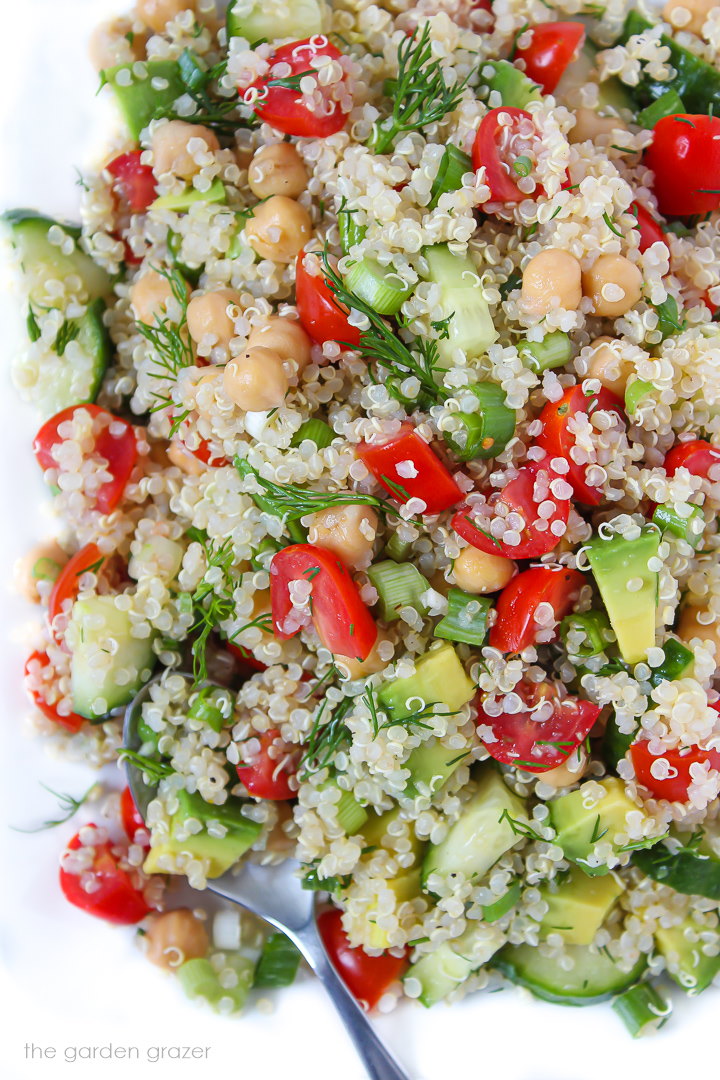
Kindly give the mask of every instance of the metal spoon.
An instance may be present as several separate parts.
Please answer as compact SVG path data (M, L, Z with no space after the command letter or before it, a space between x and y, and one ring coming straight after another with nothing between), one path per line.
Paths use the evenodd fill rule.
M410 1080L408 1074L402 1069L383 1045L364 1012L339 975L329 959L317 929L315 894L302 888L298 872L300 864L295 860L289 859L278 865L264 866L246 864L208 882L209 890L250 911L286 934L299 950L325 988L357 1049L371 1080ZM127 749L138 751L142 745L136 727L143 703L149 699L152 685L160 681L163 676L158 676L148 682L127 707L124 724L123 741ZM142 771L127 761L128 782L138 810L144 816L155 791L143 781Z

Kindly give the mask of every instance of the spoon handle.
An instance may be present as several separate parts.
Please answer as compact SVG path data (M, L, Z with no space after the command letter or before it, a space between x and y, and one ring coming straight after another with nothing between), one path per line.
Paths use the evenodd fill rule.
M345 984L328 957L313 920L296 937L296 941L315 974L323 985L333 1003L365 1066L370 1080L410 1080L408 1073L398 1064L379 1038L367 1016Z

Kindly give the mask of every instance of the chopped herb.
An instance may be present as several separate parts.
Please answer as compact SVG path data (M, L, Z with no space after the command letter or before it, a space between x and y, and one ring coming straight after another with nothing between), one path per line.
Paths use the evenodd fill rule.
M590 843L593 844L597 843L608 831L607 827L601 832L597 831L600 829L600 815L598 814L595 820L592 834L590 839Z
M524 821L512 817L506 808L498 819L498 823L505 821L508 823L514 835L518 835L539 842L545 839Z
M330 709L327 718L324 719L328 700L325 696L316 713L311 730L305 743L305 749L299 765L303 770L299 777L303 781L331 764L335 755L341 747L351 741L351 735L344 718L355 704L353 698L344 698Z
M167 316L158 317L153 325L138 321L136 325L138 331L151 348L154 367L150 368L148 373L156 380L173 384L182 369L194 365L195 360L187 326L187 314L188 300L185 278L175 269L171 270L161 267L153 268L168 281L174 298L180 306L181 314L178 323L171 322ZM153 392L153 396L159 403L153 407L152 412L174 407L171 385L165 393ZM180 418L176 416L173 426L173 434L189 414L185 411Z
M227 59L223 60L210 67L206 67L204 61L194 52L186 46L177 61L179 74L187 95L192 99L195 109L193 113L181 116L171 107L162 111L161 115L168 119L178 119L204 125L214 131L218 135L233 139L238 128L251 126L254 121L251 117L241 117L238 111L239 100L236 94L228 98L221 95L212 89L212 84L217 84L227 70Z
M616 235L622 237L623 233L616 227L613 220L606 211L603 214L603 219L610 230Z
M666 838L670 833L666 833L659 837L648 837L629 843L618 848L618 852L631 852L645 849L653 846L660 841Z
M406 502L410 499L410 494L404 486L392 480L383 473L380 478L385 485L389 488L397 499L402 502Z
M160 761L130 750L125 748L121 748L118 755L119 760L127 762L139 770L150 779L153 783L157 783L162 779L173 774L174 770L169 763Z
M271 79L266 83L267 87L274 87L300 91L300 83L302 79L308 76L313 77L317 80L318 71L314 69L310 69L287 77Z
M47 820L37 827L25 829L11 826L13 831L30 834L47 830L64 824L72 818L80 807L85 803L96 786L95 781L80 798L76 798L66 793L59 793L41 782L41 786L58 800L59 809L64 815L58 818Z
M41 331L31 305L30 304L26 321L27 330L30 341L34 343L41 337Z
M78 323L70 320L64 320L57 333L54 344L54 350L58 356L63 356L69 342L77 338L80 331L80 327Z
M638 152L634 148L630 148L617 145L611 143L611 148L615 149L620 152L632 154Z
M206 562L206 572L190 597L191 609L196 617L190 633L195 635L192 644L194 686L207 679L206 649L211 633L223 622L232 618L235 612L234 593L235 583L231 573L234 560L232 538L218 545L211 541L199 541L203 546ZM216 581L217 574L210 571L219 571L220 581Z

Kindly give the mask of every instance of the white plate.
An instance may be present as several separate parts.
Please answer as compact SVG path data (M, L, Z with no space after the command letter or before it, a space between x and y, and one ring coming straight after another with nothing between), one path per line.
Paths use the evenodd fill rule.
M3 1029L0 1056L9 1080L127 1076L129 1062L101 1056L100 1048L137 1048L140 1060L130 1059L131 1074L169 1080L212 1069L248 1080L363 1080L362 1069L321 992L308 975L293 989L276 995L273 1016L252 1012L240 1019L223 1020L186 1002L175 982L147 963L135 949L132 930L112 928L67 905L57 889L57 855L73 830L71 825L31 836L0 829L4 867L0 950ZM676 1015L658 1036L634 1044L607 1005L576 1010L546 1005L513 990L492 995L476 995L453 1009L439 1006L429 1013L409 1004L376 1022L414 1080L452 1080L502 1076L503 1080L604 1080L642 1074L657 1080L674 1080L688 1064L717 1061L717 1038L711 1019L719 997L712 989L694 1002L676 997ZM77 198L74 167L87 159L100 134L102 111L95 97L96 77L85 57L85 42L92 25L115 6L107 0L24 0L13 14L15 36L5 33L0 71L0 207L31 205L56 215L74 216ZM21 827L53 816L54 800L39 785L40 780L59 791L82 792L93 779L89 771L52 758L22 730L28 707L21 689L21 667L31 647L37 613L10 592L13 562L27 547L53 530L49 504L29 445L37 423L31 411L19 404L8 382L10 343L22 330L20 299L9 291L6 274L0 282L0 324L4 356L0 396L1 484L0 571L3 613L0 670L4 779L0 787L4 822ZM209 1048L207 1065L188 1059L151 1063L147 1053L176 1046ZM63 1061L81 1047L96 1047L97 1066ZM54 1059L29 1058L26 1044L57 1051Z

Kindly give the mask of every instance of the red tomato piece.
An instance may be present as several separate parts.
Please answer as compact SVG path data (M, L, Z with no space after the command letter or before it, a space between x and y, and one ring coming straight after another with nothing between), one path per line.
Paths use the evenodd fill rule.
M327 341L336 341L354 348L361 344L360 330L348 322L347 311L337 303L324 275L311 275L304 265L305 253L300 251L296 265L296 301L300 322L312 340L319 344L323 344Z
M537 197L542 193L542 188L537 185L533 194L525 194L516 184L521 174L512 168L520 158L529 158L532 164L534 157L534 144L538 139L531 114L522 109L507 106L490 110L482 120L473 145L472 156L473 168L477 171L483 166L493 202L516 203L528 198ZM510 117L511 123L501 122L501 117Z
M339 132L346 124L352 103L346 73L337 81L324 85L317 78L318 69L325 66L324 60L340 61L344 55L323 35L289 43L278 48L270 59L270 70L242 94L245 102L253 106L257 117L277 130L293 136L323 138ZM299 76L315 76L314 100L310 102L299 86Z
M644 164L655 173L653 188L662 214L670 217L709 213L720 208L720 117L701 114L677 114L662 118L654 127L652 144L645 153Z
M280 733L276 728L254 737L260 741L260 751L249 760L237 766L238 777L250 794L257 798L278 801L292 799L297 796L297 791L289 784L290 778L297 772L295 760L281 744Z
M95 508L103 514L109 514L119 503L137 460L137 442L132 425L96 405L89 403L66 408L48 420L40 429L35 437L33 448L37 460L43 470L57 468L57 463L53 455L53 447L63 441L58 432L59 427L66 421L71 420L76 410L83 409L96 421L102 418L103 424L95 437L94 454L104 459L112 479L101 485L96 495Z
M666 235L659 223L641 203L634 201L630 207L630 211L635 215L637 223L635 227L639 230L639 249L642 253L654 243L659 241L666 243Z
M720 448L715 447L705 440L698 439L679 443L670 450L665 458L664 465L667 475L672 477L679 468L685 468L693 475L706 479L710 479L709 473L711 468L720 464ZM715 479L720 479L720 469L718 475Z
M113 190L132 212L143 213L155 199L156 191L155 177L151 166L140 163L141 153L139 149L117 156L105 167L113 178Z
M630 755L638 782L648 789L655 798L681 802L688 801L688 789L692 781L691 766L696 763L702 764L708 762L713 769L720 770L720 752L713 750L704 750L696 746L680 749L665 750L661 755L650 754L649 741L643 740L633 743L630 747ZM656 778L651 771L654 762L663 760L668 763L664 768L670 775L661 779Z
M576 441L575 435L568 429L568 420L580 413L590 415L599 410L616 412L621 418L625 416L622 401L604 387L596 394L586 395L580 385L568 388L558 401L546 403L539 418L543 424L543 431L535 440L536 444L546 450L550 460L563 457L570 467L566 478L573 488L575 497L581 502L588 505L598 505L603 497L601 489L587 485L586 478L587 465L576 462L572 454Z
M491 0L472 0L470 7L471 12L480 11L486 13L489 17L482 22L482 28L490 32L494 26L494 14Z
M386 951L379 956L370 956L361 948L351 946L342 924L342 913L337 909L333 908L323 911L318 918L318 928L324 945L330 959L348 988L359 1002L368 1010L374 1008L388 988L401 977L408 965L407 956L397 957Z
M585 36L584 27L578 22L550 22L537 25L531 30L532 38L529 45L516 51L516 58L525 61L525 74L534 82L540 85L544 93L553 93L566 69L576 57L583 44Z
M404 504L414 498L420 499L427 505L422 514L435 515L455 505L462 499L463 493L448 470L410 423L404 423L399 433L383 444L360 443L356 448L357 455L364 463L376 479L397 502Z
M483 506L465 504L458 509L452 519L452 528L472 546L491 554L520 559L540 557L555 548L564 532L552 530L555 523L567 524L570 507L570 499L554 495L549 487L552 482L565 479L552 471L545 463L534 462L521 467L516 475L501 491L493 492ZM505 543L491 532L492 522L498 518L507 519L511 514L520 518L510 520L514 531L520 534L520 542L516 544Z
M328 550L309 544L296 544L282 549L273 556L270 566L271 606L275 635L281 639L288 639L296 634L312 620L319 637L325 647L334 653L363 660L367 658L377 638L377 627L367 607L362 600L357 586L344 564ZM311 602L302 608L294 607L291 598L291 586L309 583Z
M121 793L120 806L121 818L124 830L130 842L148 848L150 848L149 833L144 820L136 806L130 788L126 786Z
M485 710L482 694L477 701L479 725L490 728L492 737L481 734L481 738L488 752L495 760L534 773L542 773L562 765L589 734L601 711L601 707L588 701L564 695L560 701L557 689L549 683L535 684L522 680L513 691L525 706L516 712L504 712L494 716Z
M73 603L79 591L80 576L91 570L96 574L104 563L104 558L96 544L91 542L83 547L72 557L61 571L53 586L48 603L48 621L56 640L60 641L64 634L55 630L55 621L57 617L65 613L68 601Z
M555 624L573 609L585 581L583 574L576 570L565 567L540 566L531 568L516 576L501 592L496 605L497 620L490 630L489 645L505 653L517 653L536 642L538 634L545 624L536 621L535 617L540 604L549 604L553 611Z
M190 451L198 460L214 468L220 468L232 464L231 460L224 456L220 455L216 455L210 444L207 440L202 439L196 450Z
M78 832L70 841L62 860L59 875L62 892L70 903L95 916L119 925L130 925L139 922L152 910L146 901L139 885L142 880L139 874L123 868L118 855L114 853L110 842L84 845ZM71 853L87 847L91 861L88 869L79 873L72 873L66 866L73 861ZM89 892L84 886L84 882L91 886Z
M57 705L48 703L38 689L27 687L35 706L43 713L46 718L73 733L77 732L87 720L83 717L73 712L66 715L60 714L57 710ZM47 653L35 650L25 663L25 679L32 678L33 674L32 668L38 663L42 669L50 665L50 660Z
M241 668L245 666L248 670L248 679L252 673L267 670L267 665L256 659L250 651L243 646L227 641L225 645L229 652L236 658L239 663Z

